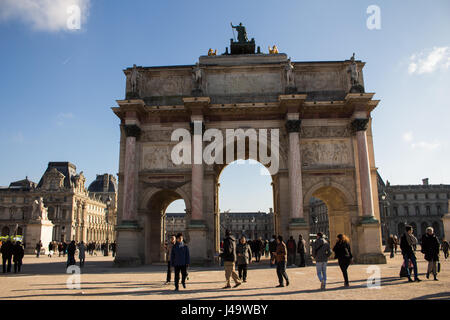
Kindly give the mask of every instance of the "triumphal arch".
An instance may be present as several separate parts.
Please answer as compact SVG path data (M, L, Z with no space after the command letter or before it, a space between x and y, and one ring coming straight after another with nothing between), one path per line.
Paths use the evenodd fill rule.
M380 101L373 99L374 93L365 93L363 71L364 63L352 57L346 60L309 62L293 61L274 46L268 53L262 53L259 47L255 48L255 41L247 39L244 26L240 25L238 42L233 40L223 55L211 50L192 65L148 67L134 66L125 70L126 80L126 97L112 110L121 119L117 237L118 247L115 263L120 266L154 263L164 261L165 210L173 200L183 199L186 207L186 235L193 262L205 264L213 262L219 251L220 221L218 198L220 173L227 164L237 159L254 159L267 167L272 177L275 231L285 237L293 235L296 240L299 234L309 238L309 200L313 197L321 199L327 205L330 225L330 237L333 242L338 233L345 233L350 237L354 255L358 263L386 263L381 247L381 236L376 173L371 125L371 113Z

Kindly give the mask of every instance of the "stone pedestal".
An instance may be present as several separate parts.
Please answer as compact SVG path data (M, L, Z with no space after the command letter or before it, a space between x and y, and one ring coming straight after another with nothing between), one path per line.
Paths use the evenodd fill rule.
M27 226L24 239L25 241L25 254L34 254L36 245L40 240L42 243L42 248L44 248L47 255L48 253L48 244L52 241L53 229L54 226L51 221L47 220L37 219L39 220L31 220Z
M204 220L191 220L189 224L186 229L189 237L189 241L187 244L189 248L191 263L191 265L199 265L204 266L211 262L207 257L207 233L208 229Z
M380 223L373 218L364 217L361 220L360 224L356 227L357 231L357 235L358 243L353 245L358 245L358 254L354 257L356 263L365 264L386 264L386 256L382 253L381 242L381 238Z
M141 258L139 255L139 251L138 244L141 240L142 236L141 232L142 228L140 228L136 221L123 221L120 225L116 227L117 235L117 243L118 243L116 256L114 261L114 265L119 267L123 267L138 266L142 264Z
M306 252L305 255L305 261L307 266L312 265L313 265L313 262L310 253L310 249L309 234L310 230L308 225L305 220L306 219L300 218L291 219L291 220L289 224L289 233L288 238L293 235L294 240L298 243L299 234L302 234L303 238L305 241ZM289 239L284 239L285 243Z
M450 238L450 212L442 217L444 230L444 238L448 241Z

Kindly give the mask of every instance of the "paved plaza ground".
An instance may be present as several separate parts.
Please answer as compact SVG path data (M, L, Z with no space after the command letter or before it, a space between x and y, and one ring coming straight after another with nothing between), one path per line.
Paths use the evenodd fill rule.
M209 268L192 267L189 271L189 279L186 290L181 287L178 293L173 293L174 285L164 285L167 270L163 265L145 266L134 268L113 268L113 257L87 256L85 266L81 272L81 289L68 289L66 283L69 275L65 273L65 258L41 256L39 259L34 256L25 256L24 261L23 272L19 274L0 274L0 299L68 299L73 300L122 299L227 299L234 300L257 299L297 300L316 299L343 299L347 300L360 299L374 300L409 299L450 299L450 260L442 261L442 270L438 277L440 281L427 280L425 276L427 263L423 258L423 254L417 251L419 273L423 281L419 283L407 283L405 278L399 279L399 270L402 262L400 253L393 259L388 258L388 264L379 265L381 274L381 289L371 289L367 287L368 265L353 265L349 266L350 288L344 288L341 272L336 262L332 260L329 265L327 290L323 292L318 290L320 285L314 266L303 268L291 267L287 270L291 283L288 287L276 288L277 282L276 269L268 267L268 260L252 264L249 268L248 282L235 289L221 289L224 285L224 270L218 266Z

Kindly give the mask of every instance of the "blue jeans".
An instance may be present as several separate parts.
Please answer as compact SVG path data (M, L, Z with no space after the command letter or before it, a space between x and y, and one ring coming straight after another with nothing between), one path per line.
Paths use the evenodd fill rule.
M326 283L326 272L327 262L316 262L316 265L317 275L320 281Z
M414 277L416 280L418 277L417 263L415 255L414 254L410 256L405 255L404 257L404 261L406 268L408 276L409 279L411 276L409 268L409 261L410 259L413 265Z

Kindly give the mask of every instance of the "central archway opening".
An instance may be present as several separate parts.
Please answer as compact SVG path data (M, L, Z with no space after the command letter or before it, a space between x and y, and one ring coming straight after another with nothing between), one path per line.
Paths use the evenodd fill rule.
M185 213L186 209L183 198L176 191L169 189L164 189L158 191L152 195L148 204L148 214L146 219L145 236L145 258L147 264L158 262L163 262L166 260L165 251L165 245L170 235L177 232L183 232L185 227ZM178 231L179 228L183 228L182 229Z
M233 236L238 240L241 236L245 236L252 246L252 250L256 250L258 245L255 240L262 240L265 247L265 241L271 239L272 235L276 233L276 213L274 209L274 194L273 190L274 180L267 168L257 161L249 159L247 160L236 160L222 167L218 175L218 180L217 201L219 216L219 238L221 243L224 238L226 229L230 230Z

